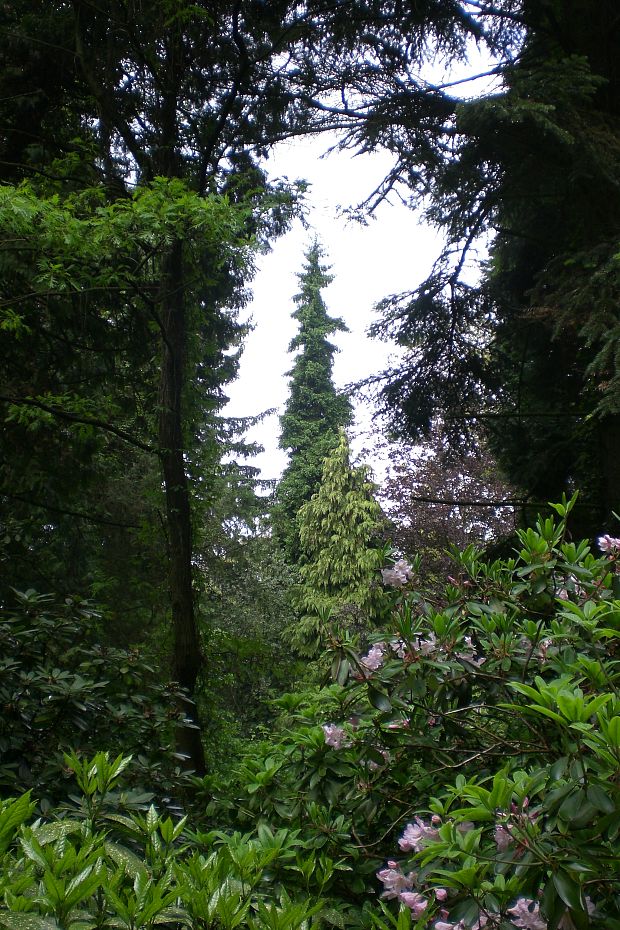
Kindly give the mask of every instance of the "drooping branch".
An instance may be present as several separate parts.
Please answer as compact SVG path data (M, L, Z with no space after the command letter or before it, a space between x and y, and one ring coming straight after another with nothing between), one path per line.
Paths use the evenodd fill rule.
M133 446L151 454L157 454L158 449L132 436L129 432L98 418L72 413L57 406L48 404L35 398L18 398L0 395L0 401L15 406L26 406L36 408L68 422L87 425L112 434Z
M139 529L139 524L115 521L99 515L76 510L58 507L47 502L31 498L23 495L2 491L0 496L10 500L14 500L32 507L55 513L62 515L74 517L96 525L104 525L118 528L129 529Z

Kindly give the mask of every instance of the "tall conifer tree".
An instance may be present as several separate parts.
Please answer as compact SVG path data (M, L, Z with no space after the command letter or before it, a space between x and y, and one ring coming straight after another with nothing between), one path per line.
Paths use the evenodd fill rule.
M321 293L333 280L326 266L320 263L324 253L316 239L306 254L306 263L299 275L300 291L294 298L297 307L292 316L299 322L299 331L288 346L291 352L299 350L290 373L290 394L281 422L280 447L289 452L290 459L278 488L275 515L276 531L289 557L296 562L299 557L299 537L296 516L301 506L310 499L320 484L324 459L337 445L340 428L350 424L353 409L348 398L337 391L332 380L333 358L337 349L327 338L333 333L348 330L343 320L329 315Z

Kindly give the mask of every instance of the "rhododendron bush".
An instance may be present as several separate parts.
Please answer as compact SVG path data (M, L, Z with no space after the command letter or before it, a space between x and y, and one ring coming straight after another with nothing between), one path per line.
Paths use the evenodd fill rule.
M279 702L284 714L280 738L261 758L248 760L241 773L244 791L233 811L238 820L298 830L306 852L290 870L290 883L334 902L336 926L363 925L383 930L412 926L442 930L521 928L525 930L579 930L586 927L620 928L620 726L619 667L620 606L617 569L620 540L604 536L599 554L589 543L573 541L566 526L576 499L553 506L558 517L539 520L536 528L520 531L514 558L487 563L473 547L454 555L454 570L443 591L421 591L410 565L399 557L383 573L392 596L382 629L365 644L333 639L332 683L317 693L287 696Z

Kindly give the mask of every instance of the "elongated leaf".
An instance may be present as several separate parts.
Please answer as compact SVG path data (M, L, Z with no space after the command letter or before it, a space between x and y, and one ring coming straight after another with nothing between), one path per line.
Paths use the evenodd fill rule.
M580 886L570 875L562 870L558 870L552 877L553 883L562 901L569 907L578 911L583 910L583 904Z

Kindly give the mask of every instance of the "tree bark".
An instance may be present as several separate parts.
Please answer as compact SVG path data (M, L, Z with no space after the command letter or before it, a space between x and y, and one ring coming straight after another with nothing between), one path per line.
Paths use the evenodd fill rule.
M194 700L196 685L202 662L198 630L195 617L192 578L192 531L189 489L185 465L183 430L183 393L185 369L187 329L182 244L179 240L172 245L163 267L160 312L163 328L162 356L159 407L159 445L164 483L169 539L169 580L173 634L173 675L187 692L189 700L182 708L191 725L178 727L176 736L177 750L186 760L187 767L202 775L206 769L197 709Z
M620 534L620 527L613 515L615 513L620 514L620 415L614 414L602 419L600 428L601 442L601 461L603 509L603 525L595 529L599 532L606 532L616 536Z

